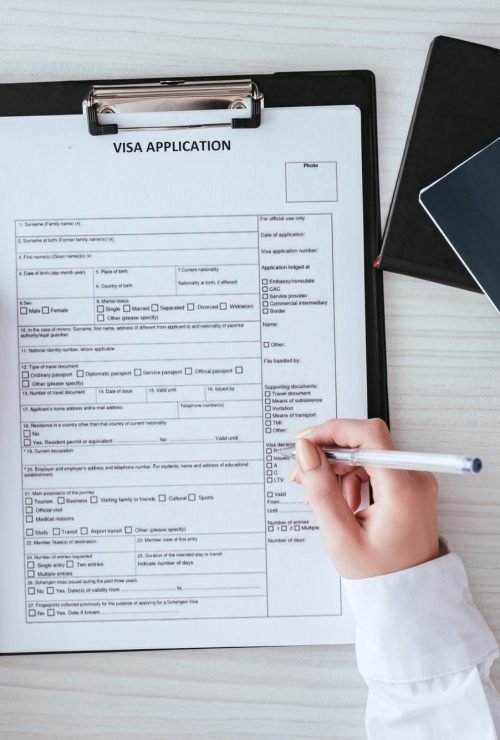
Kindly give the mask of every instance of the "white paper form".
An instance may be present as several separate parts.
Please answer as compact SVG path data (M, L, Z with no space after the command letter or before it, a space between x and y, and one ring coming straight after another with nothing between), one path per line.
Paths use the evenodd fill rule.
M303 505L301 487L286 482L293 466L278 454L299 430L334 416L365 417L366 411L362 193L360 113L356 107L265 109L260 129L129 133L117 136L89 137L82 115L0 119L2 201L0 205L1 456L0 541L0 652L350 642L353 634L338 575L328 561L312 513Z

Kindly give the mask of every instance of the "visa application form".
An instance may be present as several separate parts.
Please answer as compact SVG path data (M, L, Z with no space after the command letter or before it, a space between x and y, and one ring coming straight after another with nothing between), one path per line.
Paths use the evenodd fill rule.
M286 481L294 466L278 454L300 430L335 416L366 417L361 131L360 110L349 106L267 109L260 128L128 132L115 136L89 137L82 116L0 118L0 333L1 343L0 652L334 643L352 641L353 629L338 575L325 554L314 516L304 504L301 487Z

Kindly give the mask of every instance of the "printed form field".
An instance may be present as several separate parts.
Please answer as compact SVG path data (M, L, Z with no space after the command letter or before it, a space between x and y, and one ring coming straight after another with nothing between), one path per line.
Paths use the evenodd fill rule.
M326 573L310 574L296 546L319 536L310 514L286 480L289 468L278 453L294 432L335 411L335 331L332 289L332 226L330 214L205 217L38 220L16 222L19 359L26 577L26 616L28 621L231 618L340 613L340 596L317 588ZM318 325L329 339L319 346L314 333ZM294 582L285 576L294 568Z

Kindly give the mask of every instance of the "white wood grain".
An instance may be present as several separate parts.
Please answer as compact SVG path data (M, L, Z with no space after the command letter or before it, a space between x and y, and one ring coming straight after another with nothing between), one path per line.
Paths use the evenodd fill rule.
M369 68L376 73L378 93L381 201L384 218L394 185L428 46L433 37L442 33L500 47L500 9L497 0L474 3L464 0L393 2L381 0L343 2L284 0L265 2L125 0L0 0L0 82L140 76L273 72L279 70ZM362 738L365 691L356 669L352 647L323 647L0 657L0 737L15 740L70 738L156 738L251 739ZM399 445L411 449L482 451L487 470L475 480L441 478L441 529L465 560L474 594L495 633L500 637L500 319L483 296L389 274L385 274L389 384L393 432ZM493 672L499 685L500 667Z

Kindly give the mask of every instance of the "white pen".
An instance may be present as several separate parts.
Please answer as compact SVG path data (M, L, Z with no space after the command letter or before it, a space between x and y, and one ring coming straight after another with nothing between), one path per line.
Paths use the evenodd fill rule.
M450 454L413 452L394 450L384 450L332 448L322 448L327 458L331 460L353 466L386 468L445 473L463 474L467 473L478 474L482 468L482 461L479 457ZM276 454L291 459L295 459L295 446L276 450Z

